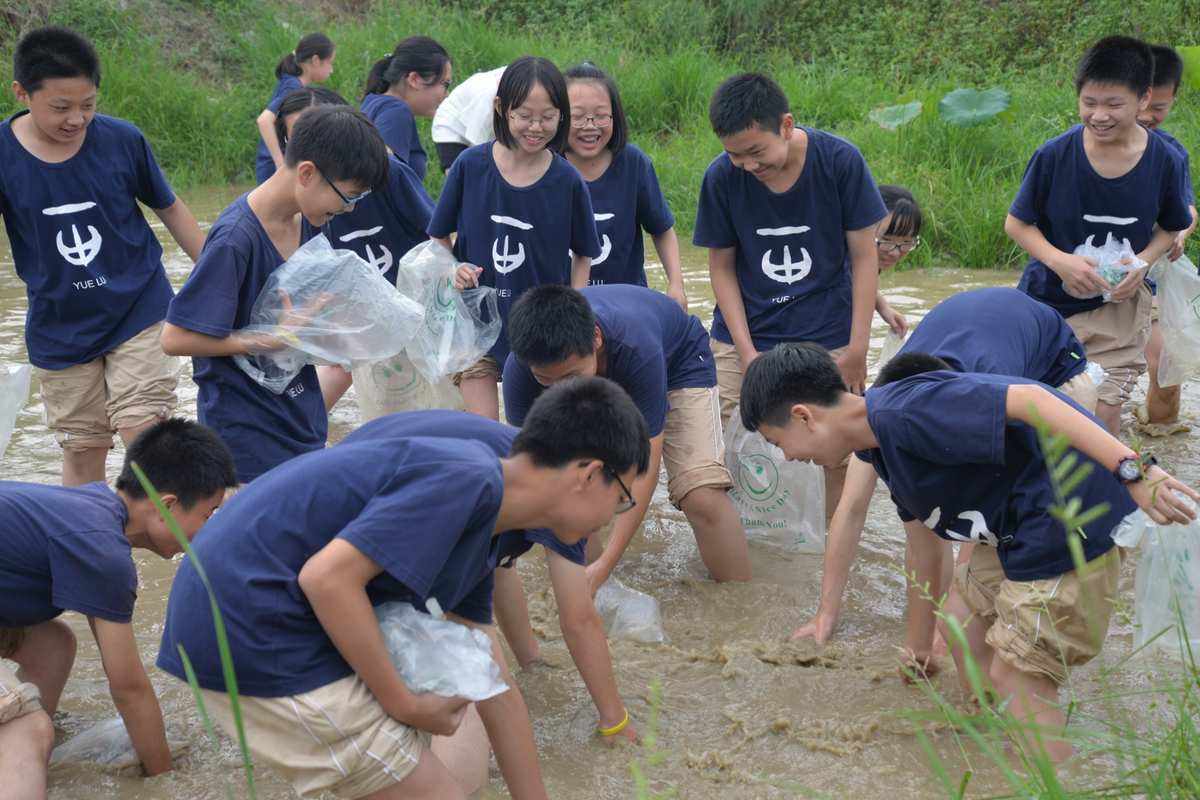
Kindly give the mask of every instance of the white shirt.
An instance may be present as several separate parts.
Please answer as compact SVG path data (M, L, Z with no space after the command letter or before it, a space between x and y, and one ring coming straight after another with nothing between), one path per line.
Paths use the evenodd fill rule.
M436 111L432 123L432 138L435 143L458 143L471 147L494 139L493 122L493 101L496 96L499 82L506 67L502 67L472 75L451 91Z

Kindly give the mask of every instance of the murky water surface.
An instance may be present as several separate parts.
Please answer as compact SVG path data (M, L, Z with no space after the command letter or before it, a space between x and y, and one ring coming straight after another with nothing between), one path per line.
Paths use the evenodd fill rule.
M883 490L877 495L863 540L863 556L851 578L840 633L826 650L786 644L787 635L817 607L821 558L752 550L755 581L748 585L718 586L706 578L688 526L666 500L663 485L645 526L616 573L622 581L659 599L670 644L651 646L614 641L612 648L620 689L641 729L645 732L651 683L661 684L658 742L666 761L645 768L656 791L674 786L681 798L754 798L808 796L879 798L942 796L908 714L937 715L923 690L900 682L894 666L903 631L902 529ZM632 798L629 762L637 753L631 748L610 749L593 738L594 708L561 638L540 550L521 562L545 663L517 675L534 722L547 788L553 798ZM68 767L51 773L51 798L220 798L239 758L229 742L217 753L205 739L187 686L151 669L171 732L191 746L172 774L149 780ZM1083 705L1075 712L1082 725L1100 726L1093 720L1148 713L1136 699L1100 702L1102 671L1106 690L1121 692L1141 687L1146 679L1134 668L1119 664L1131 648L1132 564L1125 565L1124 612L1116 615L1103 656L1074 674L1070 691ZM82 616L67 614L81 645L57 723L65 735L115 715L96 648ZM884 277L885 295L914 322L939 299L968 288L1015 284L1015 273L931 269ZM44 425L36 381L0 471L0 479L56 483L60 474L60 451ZM135 550L141 581L135 627L145 663L153 664L175 563ZM5 240L0 239L0 362L24 362L25 290L13 271ZM953 775L971 768L973 796L1004 790L1003 779L985 757L945 726L927 722L923 726ZM693 311L709 323L714 305L703 252L684 246L686 280ZM1154 443L1158 457L1194 485L1200 482L1200 451L1193 435ZM209 224L238 192L225 187L185 193L197 217ZM357 425L358 411L351 392L331 414L330 441L337 442ZM165 248L168 274L178 288L192 265L151 215ZM266 799L293 797L284 781L262 769L259 796ZM187 361L180 387L181 413L194 417L196 392ZM952 668L934 681L949 697L958 697ZM1077 779L1088 784L1107 765L1084 762ZM1185 392L1185 415L1200 408L1200 391ZM876 317L872 352L878 353L885 330ZM118 448L108 458L109 475L114 478L123 453ZM502 781L495 777L487 797L506 796ZM661 269L649 268L652 282L662 288Z

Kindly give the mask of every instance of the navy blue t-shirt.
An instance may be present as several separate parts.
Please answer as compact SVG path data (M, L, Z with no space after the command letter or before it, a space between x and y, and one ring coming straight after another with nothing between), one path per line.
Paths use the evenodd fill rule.
M289 93L304 87L298 77L290 75L284 75L278 81L265 109L277 114L280 106ZM271 177L276 170L275 164L260 133L255 166L256 181L260 184Z
M648 288L628 285L586 286L582 291L593 311L603 336L605 352L604 377L618 384L629 394L645 418L651 437L659 435L665 426L667 410L667 392L682 388L705 388L716 386L716 374L707 333L697 318L689 315L667 296ZM504 366L503 386L506 417L510 423L519 426L544 388L536 381L527 365L520 363L510 354Z
M922 374L866 391L867 419L880 447L857 454L859 458L872 464L891 492L902 520L920 520L942 538L996 546L1006 578L1019 582L1054 577L1074 569L1063 526L1047 511L1056 500L1034 429L1028 425L1005 418L1008 386L1030 383L1027 378L941 371ZM1112 548L1111 532L1137 505L1107 467L1074 450L1080 462L1093 463L1092 473L1072 492L1086 509L1108 502L1110 510L1084 527L1083 551L1089 562ZM1059 398L1086 414L1074 401L1051 389Z
M50 620L68 610L118 623L130 623L139 584L129 542L124 532L129 517L123 501L102 482L72 488L13 482L0 482L0 598L0 628L32 626Z
M322 230L335 248L352 250L368 263L376 266L388 281L395 286L398 262L410 249L428 238L426 232L433 210L433 204L420 181L408 166L393 156L389 156L389 173L386 187L373 192L358 202L352 211L334 216ZM310 238L318 232L305 222L305 239Z
M420 609L431 596L446 610L487 625L491 620L490 587L483 589L484 577L496 567L497 546L493 532L504 491L501 463L489 447L476 441L416 437L402 440L362 438L288 461L235 495L206 525L192 545L210 580L225 621L240 690L249 696L274 697L300 694L348 676L352 671L328 636L298 583L299 573L310 558L336 538L348 542L384 570L366 585L372 606L392 601L410 602ZM183 644L202 687L225 691L207 595L189 557L184 559L173 582L157 666L181 679L185 677L176 645Z
M675 221L660 188L655 170L648 156L634 145L628 144L614 155L611 163L599 179L587 183L594 211L597 231L601 238L601 252L592 262L590 284L630 284L646 286L645 261L643 230L655 236L673 228Z
M0 124L0 203L17 273L27 287L25 338L30 361L36 366L53 371L92 361L163 319L173 293L161 263L162 249L141 211L137 201L159 211L174 205L176 198L156 162L148 142L133 124L100 114L94 116L77 155L57 164L42 161L22 147L12 130L12 121L29 112L22 111Z
M693 241L696 246L716 249L736 247L736 272L750 334L760 353L786 341L814 341L831 350L849 343L852 315L851 274L846 232L869 227L886 217L886 209L866 162L856 147L845 140L820 130L802 128L808 137L807 155L800 176L789 190L775 194L749 172L735 166L724 152L709 165L702 182ZM719 306L713 316L712 336L720 342L733 343Z
M193 357L193 378L198 387L197 406L199 421L217 431L234 456L239 482L246 483L294 456L324 447L327 434L327 415L314 366L306 365L281 394L275 394L254 381L229 357L209 358ZM171 304L166 321L179 327L221 339L247 325L254 303L273 271L285 262L243 196L224 210L209 232L201 256L189 278Z
M600 248L589 194L583 178L562 156L554 155L550 166L539 180L527 187L513 187L502 177L493 157L491 141L466 150L452 163L428 231L432 237L443 238L457 232L454 248L456 259L482 268L481 285L496 287L500 317L506 321L509 309L526 289L543 284L569 284L571 277L567 251L592 258L599 256ZM504 328L490 353L502 367L510 349Z
M402 99L390 95L372 93L365 96L361 103L361 110L375 126L386 144L397 158L409 165L420 181L423 181L427 170L427 156L421 144L414 116L408 104Z
M1082 125L1042 144L1029 161L1021 185L1009 211L1012 216L1039 229L1051 245L1068 254L1089 239L1097 246L1103 245L1110 232L1116 242L1127 238L1135 254L1145 248L1152 238L1155 224L1168 231L1181 231L1192 222L1183 191L1184 169L1180 156L1161 136L1149 135L1143 155L1136 166L1120 178L1103 178L1092 168L1084 149ZM1066 293L1060 277L1037 259L1030 259L1019 282L1019 289L1055 308L1065 317L1101 307L1103 298L1077 299Z
M519 429L478 415L441 409L390 414L376 419L364 425L341 441L345 443L362 440L401 439L417 436L435 438L468 439L486 444L498 458L509 454ZM502 566L510 564L536 544L541 544L569 561L581 565L586 563L585 551L586 538L574 545L567 545L556 538L548 529L505 532L498 537L500 552L499 560Z
M1190 169L1190 155L1187 149L1171 134L1160 128L1156 128L1152 132L1166 140L1179 154L1183 162L1184 171L1183 175L1185 198L1185 202L1190 206L1195 205L1195 194Z
M899 353L926 353L940 357L957 371L1025 377L1054 387L1060 386L1085 370L1087 363L1084 348L1060 314L1052 308L1013 288L996 287L972 290L953 295L937 305L922 319Z

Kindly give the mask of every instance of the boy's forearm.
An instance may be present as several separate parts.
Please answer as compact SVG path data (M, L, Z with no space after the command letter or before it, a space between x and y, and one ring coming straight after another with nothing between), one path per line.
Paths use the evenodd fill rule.
M564 641L597 709L601 727L613 727L621 722L626 711L619 693L603 623L595 609L588 587L586 573L582 566L571 563L561 556L547 551L550 570Z
M678 238L673 227L666 231L652 237L657 252L664 269L669 286L683 288L683 279Z
M663 433L651 438L649 464L646 473L637 477L630 488L636 503L633 509L615 517L612 531L601 555L598 560L607 576L611 573L644 520L657 485L661 461Z
M125 725L127 732L145 772L149 777L171 770L171 754L166 738L161 709L150 681L143 673L143 682L131 688L111 691L113 702Z
M155 211L175 240L194 262L198 260L205 240L205 236L189 208L182 200L177 198L175 203L166 209Z
M573 255L571 269L571 287L577 289L581 289L587 286L590 278L590 272L591 260L588 256Z
M856 557L858 546L865 523L876 479L874 468L851 455L842 494L830 524L822 577L820 603L817 613L836 618L840 615L845 588L851 567Z
M1111 435L1106 430L1079 411L1052 394L1045 387L1029 384L1009 385L1006 398L1006 418L1032 425L1040 423L1048 426L1052 432L1065 436L1073 447L1099 463L1101 469L1114 470L1121 459L1138 455L1134 451Z
M1152 265L1169 252L1173 246L1179 232L1170 232L1156 226L1154 234L1148 245L1137 256L1148 265Z
M1058 258L1065 254L1050 243L1036 226L1018 219L1010 214L1005 220L1005 230L1009 237L1031 257L1038 260L1052 270L1057 272Z
M865 356L869 346L871 323L878 297L879 278L877 249L874 244L873 228L847 232L847 240L849 244L852 263L852 308L851 335L848 347L851 352Z
M710 281L716 302L721 312L733 344L740 354L752 352L755 348L749 329L742 297L736 274L736 250L733 248L709 249L709 261Z
M166 355L192 357L224 357L250 353L247 343L235 334L220 338L189 330L166 322L161 337L161 345Z

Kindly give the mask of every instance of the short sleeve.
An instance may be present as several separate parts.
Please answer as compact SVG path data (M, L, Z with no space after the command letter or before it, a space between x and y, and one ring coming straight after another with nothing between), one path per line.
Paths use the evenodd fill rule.
M48 556L52 582L51 601L56 607L118 623L131 623L137 589L136 569L127 546L122 548L110 531L71 531L48 539Z
M498 511L499 502L494 481L481 480L478 461L471 463L441 464L433 471L425 460L411 459L399 467L387 482L377 490L358 515L338 535L374 561L387 573L421 597L426 597L453 554L461 557L467 552L458 547L464 536L478 536L481 552L487 549L491 531L480 528Z
M575 564L582 566L586 566L586 555L587 537L582 539L574 545L569 545L561 541L548 529L527 530L525 534L527 540L533 543L541 544L545 549L554 553Z
M415 120L408 106L402 102L391 102L383 106L373 121L383 140L397 158L407 164L417 135Z
M697 247L718 248L734 247L738 243L736 231L726 197L726 182L723 178L720 158L710 165L703 178L699 196L693 242Z
M402 162L390 162L389 188L390 196L398 207L403 219L407 220L417 231L424 232L431 222L433 211L433 203L420 180L409 166Z
M463 197L464 174L468 159L460 157L455 160L446 176L441 193L434 208L427 231L430 236L436 238L446 238L457 230Z
M964 376L949 378L911 379L897 384L886 409L873 416L872 427L883 426L891 449L898 448L921 459L942 465L963 464L1003 464L1005 456L1006 411L1008 384L985 382Z
M276 115L282 103L290 93L304 87L295 76L286 76L278 82L275 91L267 104L266 109Z
M503 372L502 383L506 419L509 424L517 427L521 426L533 403L543 390L533 377L528 367L519 363L511 352L506 359Z
M1192 222L1188 199L1190 185L1190 178L1185 157L1164 143L1170 155L1165 161L1168 165L1164 182L1159 215L1156 221L1162 229L1173 233L1186 229Z
M176 197L158 164L148 141L139 131L138 136L136 159L137 167L137 178L136 195L138 200L152 209L160 210L168 208L175 203Z
M601 251L600 241L595 224L593 208L587 187L582 177L571 168L572 177L571 194L571 235L570 248L575 254L594 258L598 257Z
M192 331L219 338L227 337L232 331L238 308L241 286L248 268L249 254L234 244L227 230L215 236L210 235L203 247L200 257L184 285L170 303L166 319L168 323Z
M639 167L637 201L637 217L639 226L653 236L660 235L674 226L675 220L663 194L653 165L648 156L639 152Z
M887 216L887 211L867 163L859 150L849 143L842 142L837 173L843 225L843 230L850 231L860 230L875 224Z
M1027 165L1020 185L1009 210L1010 215L1029 225L1035 225L1041 220L1044 201L1048 192L1046 181L1049 174L1049 156L1044 147L1038 149L1031 158Z

